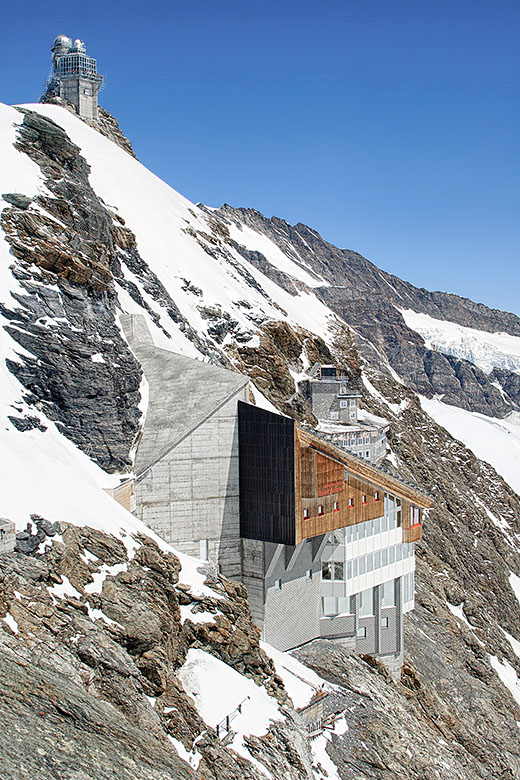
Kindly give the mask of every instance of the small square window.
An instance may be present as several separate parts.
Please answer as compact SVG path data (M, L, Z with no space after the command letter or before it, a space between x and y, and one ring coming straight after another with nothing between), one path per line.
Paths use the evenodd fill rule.
M354 506L354 498L349 498L348 500L348 504L349 508L353 508Z
M362 495L362 504L367 504L367 497L366 495Z
M365 457L368 458L370 457L370 452L371 451L367 450L365 452Z
M333 420L338 420L339 413L336 411L331 411L330 414L330 419Z
M306 571L306 579L308 580L312 580L312 569Z
M279 590L283 589L282 588L282 581L281 579L277 579L276 581L275 579L274 587Z
M357 629L356 636L359 638L366 638L366 627L362 626L364 627L360 627Z
M374 493L374 497L375 501L380 501L380 495L379 491L375 491Z
M347 407L347 401L345 400L340 400L340 408L343 409Z
M323 505L319 505L318 510L318 514L319 516L323 516L324 512L324 508Z
M339 512L340 506L338 501L335 501L334 504L334 512Z
M381 628L388 628L389 622L388 617L382 617L381 620Z
M309 510L308 508L304 508L303 511L303 517L304 519L308 519L309 517Z

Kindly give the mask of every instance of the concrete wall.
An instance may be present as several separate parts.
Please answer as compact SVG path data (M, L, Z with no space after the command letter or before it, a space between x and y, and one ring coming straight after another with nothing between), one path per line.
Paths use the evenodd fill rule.
M247 400L247 386L238 393L145 473L137 482L137 515L156 532L182 552L199 557L207 541L209 560L218 563L223 574L233 578L241 578L241 542L239 534L238 432L237 417L237 400Z
M0 554L3 553L12 552L14 549L16 541L16 532L14 523L4 518L0 518Z
M98 121L98 84L87 79L79 78L66 78L60 79L60 96L74 104L79 115L83 118L94 121Z

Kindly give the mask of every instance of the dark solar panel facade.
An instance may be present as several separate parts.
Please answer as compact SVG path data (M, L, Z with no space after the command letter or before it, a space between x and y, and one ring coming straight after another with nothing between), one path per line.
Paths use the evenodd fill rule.
M295 545L295 533L294 424L293 420L239 401L238 406L239 436L240 535L247 538L291 545Z

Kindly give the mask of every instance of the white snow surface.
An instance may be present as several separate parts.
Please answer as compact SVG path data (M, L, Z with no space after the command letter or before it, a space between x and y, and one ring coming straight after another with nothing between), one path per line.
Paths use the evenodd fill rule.
M279 651L265 642L261 642L261 647L273 661L278 675L282 678L287 691L297 709L307 705L319 690L329 690L333 687L328 684L314 672L288 653Z
M501 661L495 656L489 655L491 665L498 675L503 683L508 689L519 706L520 706L520 681L516 672L512 665L505 658Z
M241 675L231 667L203 650L190 648L186 660L178 674L185 690L193 700L199 714L206 724L214 728L235 711L238 705L242 703L242 712L232 719L232 730L237 733L231 744L232 748L249 760L252 758L243 741L245 735L261 736L267 732L271 721L282 718L275 699L269 696L264 688L256 685L253 681Z
M437 350L445 354L468 360L489 374L495 367L520 373L520 337L501 332L493 333L460 325L454 322L436 319L426 314L404 309L400 311L408 327L420 334L424 340L427 348Z
M438 424L442 426L455 438L461 441L480 459L490 464L504 479L516 493L520 494L520 417L514 413L503 419L494 418L446 404L437 398L429 399L420 396L421 406Z

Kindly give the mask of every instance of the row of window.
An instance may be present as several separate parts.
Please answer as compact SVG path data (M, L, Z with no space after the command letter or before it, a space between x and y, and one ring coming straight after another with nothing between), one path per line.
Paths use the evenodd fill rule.
M336 411L330 411L329 416L330 420L338 420L339 418L339 413ZM356 419L356 411L351 410L349 413L349 418L352 419Z
M347 579L351 579L406 559L414 556L414 543L409 544L398 544L360 557L347 562Z
M406 559L414 555L414 543L409 544L398 544L375 552L371 552L347 562L346 573L346 580L350 579ZM344 581L345 566L343 561L326 561L322 563L322 580Z
M354 614L356 596L351 596L347 597L324 597L322 601L323 615L329 617L335 616L340 614L345 615ZM369 588L359 593L357 597L358 601L358 614L360 618L373 616L375 607L374 600L376 592L374 588ZM382 609L396 606L396 597L395 584L394 580L390 580L379 586L379 604ZM413 598L413 576L407 575L408 579L408 588L412 588L411 592Z
M343 399L341 399L339 403L340 407L341 408L354 407L358 404L357 403L355 399L350 399L350 401Z
M368 538L374 535L394 529L401 526L401 517L397 513L389 516L387 515L360 523L343 529L339 529L331 533L328 539L328 543L334 545L339 545L348 544L361 539Z
M303 519L311 519L310 511L308 508L303 508ZM340 508L340 502L336 500L333 504L333 512L339 512ZM318 516L322 516L325 514L325 510L324 505L318 505ZM355 504L355 499L351 496L348 500L348 508L354 508ZM363 494L361 497L361 504L366 506L367 502L367 495ZM375 502L380 501L380 493L375 490L374 497Z

